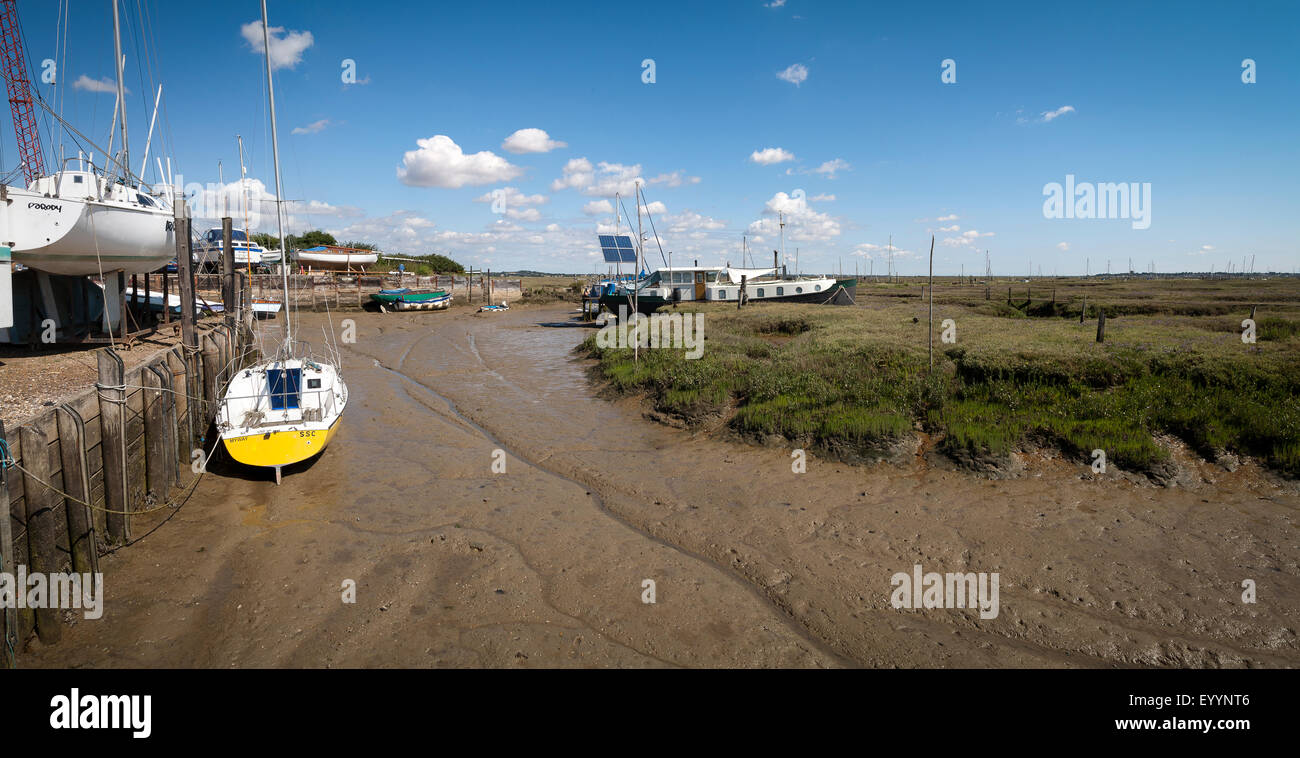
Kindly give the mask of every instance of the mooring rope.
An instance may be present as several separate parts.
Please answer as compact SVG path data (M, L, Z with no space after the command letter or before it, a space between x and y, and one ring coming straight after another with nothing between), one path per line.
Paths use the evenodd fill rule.
M166 509L179 507L173 500L169 500L163 504L156 507L133 511L126 511L104 508L71 495L50 483L40 478L10 457L6 454L6 458L0 462L5 464L5 468L11 467L16 468L26 476L70 501L78 503L101 512L127 516L138 515L144 515ZM216 442L204 458L205 465L188 489L187 496L196 488L198 483L206 472L206 463L215 451ZM22 533L14 538L16 540L27 533L25 528Z

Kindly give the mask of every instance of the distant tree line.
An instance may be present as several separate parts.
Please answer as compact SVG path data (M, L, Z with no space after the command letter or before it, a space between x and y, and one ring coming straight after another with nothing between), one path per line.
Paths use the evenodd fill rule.
M404 265L406 270L423 275L438 273L464 274L464 267L450 258L439 254L417 255L401 255L396 257L410 260L391 261L380 252L377 266L395 269L400 265ZM300 250L323 245L335 246L339 244L334 236L322 230L312 230L299 235L286 235L286 244L290 250ZM252 234L252 241L269 250L279 249L279 239L273 235L265 233ZM377 251L377 245L363 241L346 241L341 246L364 250Z

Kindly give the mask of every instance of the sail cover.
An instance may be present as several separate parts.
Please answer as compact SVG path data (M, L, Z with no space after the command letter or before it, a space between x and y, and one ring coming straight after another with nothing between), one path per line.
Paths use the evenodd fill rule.
M727 274L731 283L736 284L740 284L742 276L747 277L748 282L762 276L766 276L775 273L776 269L772 268L736 268L732 267L727 269Z

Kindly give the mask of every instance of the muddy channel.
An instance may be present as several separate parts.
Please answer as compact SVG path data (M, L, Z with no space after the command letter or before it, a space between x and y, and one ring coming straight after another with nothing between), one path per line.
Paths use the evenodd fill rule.
M1100 667L1123 666L1276 667L1300 664L1296 632L1300 607L1296 489L1248 464L1232 472L1200 462L1178 486L1156 487L1122 477L1095 477L1081 464L1039 455L1014 479L989 480L919 457L908 465L853 466L809 456L805 473L794 473L788 448L749 446L653 423L639 401L601 399L572 350L589 332L568 323L571 305L495 313L354 314L357 342L343 346L343 369L352 394L340 431L322 457L287 473L281 487L265 472L214 465L185 504L162 521L136 524L137 542L101 560L106 577L103 619L74 621L59 645L27 651L23 666L166 667L732 667ZM893 574L923 571L998 573L999 603L995 619L969 608L897 609L890 604ZM319 334L324 317L304 313L302 335ZM1255 603L1243 601L1245 580L1255 583ZM355 581L355 602L344 602L347 580Z

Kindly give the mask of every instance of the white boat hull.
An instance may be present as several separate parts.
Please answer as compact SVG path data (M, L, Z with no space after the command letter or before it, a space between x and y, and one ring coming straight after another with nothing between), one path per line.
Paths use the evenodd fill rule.
M374 253L364 254L347 254L300 251L297 254L298 263L311 269L328 270L342 270L357 269L373 265L378 261L378 255Z
M5 229L11 243L13 261L47 273L65 275L95 275L120 270L130 273L148 273L160 268L175 256L175 239L171 212L158 208L145 208L110 202L85 201L46 197L7 186L4 193Z

